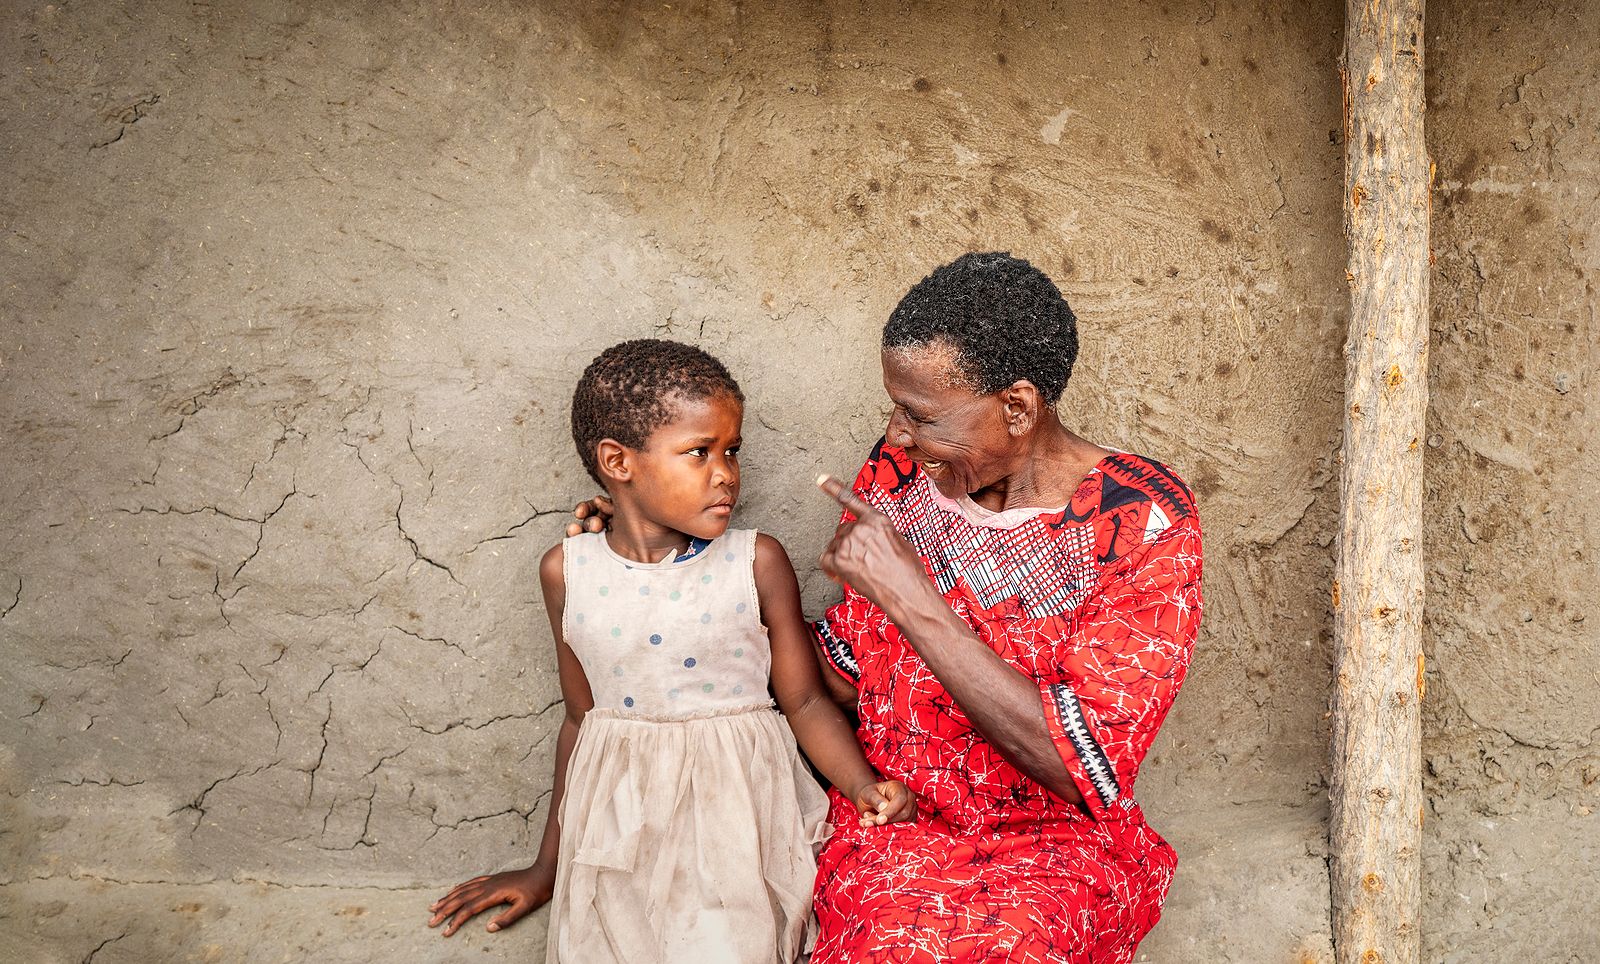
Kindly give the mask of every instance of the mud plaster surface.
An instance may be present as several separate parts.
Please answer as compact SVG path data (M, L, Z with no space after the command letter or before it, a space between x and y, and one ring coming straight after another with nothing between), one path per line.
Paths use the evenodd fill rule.
M1430 890L1426 959L1457 962L1515 958L1540 961L1600 960L1600 923L1595 922L1594 868L1600 865L1600 672L1600 616L1594 605L1600 526L1590 506L1600 468L1596 422L1600 350L1595 279L1600 278L1600 10L1590 3L1537 4L1509 19L1490 4L1449 4L1429 7L1431 150L1439 167L1435 198L1432 367L1427 465L1429 694L1424 704L1427 817L1423 867Z
M599 4L9 4L0 23L6 230L0 251L0 718L0 942L26 960L444 960L536 957L543 920L445 942L421 926L431 897L465 875L526 863L544 821L559 696L534 566L573 500L590 492L564 430L572 378L606 343L654 333L701 343L727 360L749 394L743 522L775 532L797 560L810 612L832 599L812 564L834 515L809 489L817 471L851 472L882 429L876 333L901 291L963 249L1010 248L1053 274L1083 319L1085 349L1062 413L1084 435L1171 462L1199 491L1207 536L1207 620L1194 671L1143 772L1138 795L1183 859L1165 918L1141 950L1148 961L1327 959L1325 840L1329 581L1343 361L1337 12L1321 5L995 6ZM1581 883L1595 860L1594 623L1582 619L1596 532L1577 495L1593 472L1596 22L1576 5L1508 27L1484 9L1435 3L1436 380L1431 457L1429 947L1474 961L1508 955L1529 938L1513 915L1536 916L1547 960L1592 947Z

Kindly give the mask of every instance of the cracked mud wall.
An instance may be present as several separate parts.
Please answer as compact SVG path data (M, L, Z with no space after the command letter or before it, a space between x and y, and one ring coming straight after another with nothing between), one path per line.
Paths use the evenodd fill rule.
M1062 411L1088 437L1167 460L1198 489L1207 531L1207 620L1194 670L1140 780L1142 802L1183 859L1166 917L1142 950L1150 961L1326 959L1326 706L1344 308L1336 67L1342 24L1326 5L953 5L152 3L25 3L0 14L6 233L0 253L0 646L0 940L40 960L304 958L421 960L538 953L541 918L489 939L474 927L446 944L421 926L427 901L461 876L527 861L543 824L559 696L534 569L571 503L592 489L569 449L566 402L582 364L612 341L656 333L700 343L725 358L749 394L743 523L775 532L795 556L811 612L832 598L813 564L834 516L809 485L818 471L850 472L883 428L876 335L895 298L933 266L968 248L1011 248L1056 277L1084 322L1084 353ZM1579 460L1540 480L1546 515L1505 515L1532 470L1480 452L1529 451L1533 469L1579 429L1593 379L1574 363L1565 395L1506 380L1503 351L1448 326L1565 312L1565 345L1594 354L1587 291L1593 236L1553 228L1592 176L1593 103L1572 93L1585 60L1572 54L1509 115L1486 106L1540 48L1539 26L1479 67L1490 15L1466 7L1444 35L1433 79L1490 92L1435 105L1440 173L1435 361L1458 380L1436 390L1430 482L1471 515L1472 549L1457 544L1458 518L1433 510L1434 592L1537 613L1517 625L1482 611L1432 620L1431 790L1455 793L1430 832L1431 941L1461 940L1484 914L1453 902L1457 876L1511 909L1514 871L1576 901L1564 863L1504 850L1505 834L1474 821L1559 813L1569 835L1587 833L1581 687L1551 667L1527 685L1571 686L1557 734L1513 728L1537 704L1522 687L1481 681L1511 633L1526 652L1594 637L1540 601L1541 530L1594 536L1574 509ZM1534 252L1505 227L1520 198L1450 184L1532 178L1523 151L1492 161L1503 134L1554 138L1569 117L1589 125L1589 169L1563 148ZM1530 433L1493 445L1477 398L1486 383L1530 413ZM1578 917L1552 913L1553 948L1576 946ZM1495 952L1515 945L1504 931L1477 937Z
M1593 880L1600 858L1600 617L1594 606L1600 527L1591 504L1600 470L1596 425L1600 330L1596 323L1596 282L1600 277L1600 8L1581 2L1529 4L1510 17L1494 3L1445 2L1429 5L1429 144L1438 167L1434 205L1430 431L1426 463L1428 566L1427 654L1430 664L1424 743L1428 805L1425 827L1425 959L1454 962L1493 960L1586 961L1600 959Z

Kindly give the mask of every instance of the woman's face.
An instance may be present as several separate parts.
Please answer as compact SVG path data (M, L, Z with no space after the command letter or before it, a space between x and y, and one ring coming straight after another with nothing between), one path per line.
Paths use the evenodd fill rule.
M904 449L945 496L955 498L980 491L1006 476L1017 440L1008 430L1005 406L997 394L977 395L957 366L954 349L936 343L925 347L887 349L881 354L884 385L894 407L885 433L889 444Z

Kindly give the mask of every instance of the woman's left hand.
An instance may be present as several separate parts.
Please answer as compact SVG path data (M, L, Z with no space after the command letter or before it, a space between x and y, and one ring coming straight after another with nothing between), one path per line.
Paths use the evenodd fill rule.
M825 475L818 479L818 487L857 518L841 524L818 561L825 574L836 583L849 585L887 613L894 612L897 603L914 600L931 589L924 565L914 548L894 528L889 519L857 496L839 479Z

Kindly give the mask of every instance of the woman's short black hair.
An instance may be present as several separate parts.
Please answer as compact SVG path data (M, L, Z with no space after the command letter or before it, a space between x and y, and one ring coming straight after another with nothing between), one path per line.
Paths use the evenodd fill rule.
M1048 405L1055 406L1067 384L1079 350L1075 315L1054 283L1031 263L1004 252L969 253L937 269L910 289L894 310L883 330L883 348L923 347L942 340L956 350L958 366L980 394L995 393L1022 379L1032 383Z
M697 347L661 339L638 339L623 342L606 349L590 363L576 385L572 403L572 435L584 466L594 480L604 486L597 460L597 445L607 437L629 448L644 448L652 432L675 417L678 403L725 395L743 403L744 397L738 384L719 360Z

